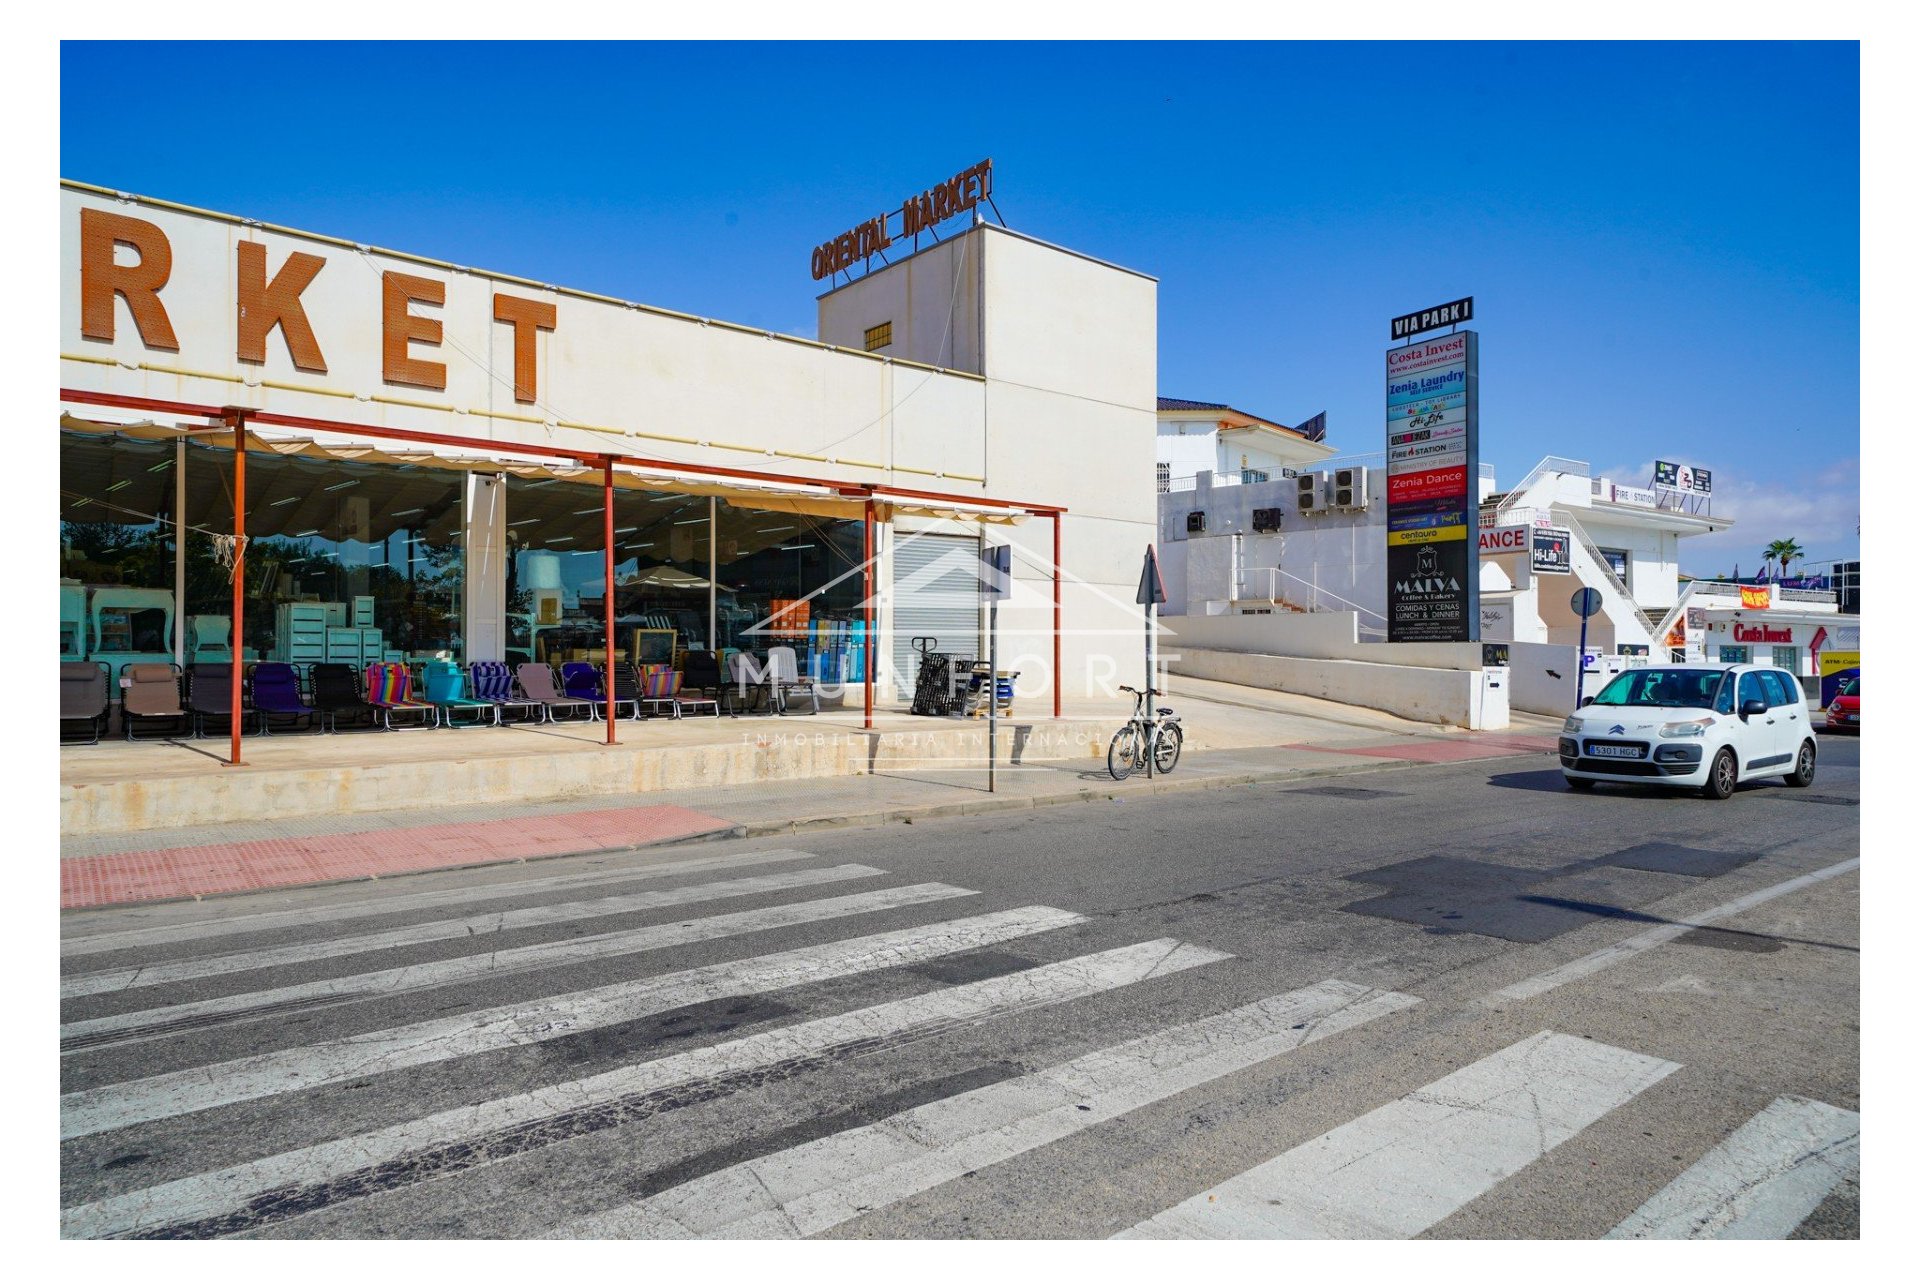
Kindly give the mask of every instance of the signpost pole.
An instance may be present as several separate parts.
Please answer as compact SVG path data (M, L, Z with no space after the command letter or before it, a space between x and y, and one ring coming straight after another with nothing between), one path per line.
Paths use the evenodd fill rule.
M1146 675L1143 694L1145 715L1141 744L1146 756L1146 770L1149 781L1154 775L1152 730L1156 720L1153 701L1154 653L1153 621L1155 605L1165 602L1166 597L1153 546L1148 544L1144 557L1140 581L1136 594L1136 602L1143 606L1144 616Z
M1576 658L1577 673L1576 678L1576 697L1575 710L1579 709L1584 703L1583 693L1587 654L1588 616L1583 612L1578 652Z
M1154 606L1150 600L1144 605L1145 682L1143 686L1145 693L1146 732L1143 736L1143 746L1146 753L1146 776L1150 782L1154 776L1154 766L1151 731L1154 722L1153 689L1154 664L1153 659L1153 620Z
M989 604L988 667L986 682L986 712L988 719L988 791L993 793L997 787L997 738L999 670L997 652L997 632L998 604L1011 592L1011 545L981 547L982 577L986 584Z

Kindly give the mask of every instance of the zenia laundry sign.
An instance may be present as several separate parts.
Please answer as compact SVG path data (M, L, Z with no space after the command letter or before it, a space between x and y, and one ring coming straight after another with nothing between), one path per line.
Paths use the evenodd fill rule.
M1414 341L1387 351L1387 637L1389 641L1472 641L1478 639L1477 506L1478 402L1477 333L1462 330L1445 337Z

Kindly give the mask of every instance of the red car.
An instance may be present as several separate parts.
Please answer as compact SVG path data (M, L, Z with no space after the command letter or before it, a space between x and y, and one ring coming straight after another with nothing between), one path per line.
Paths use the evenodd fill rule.
M1859 702L1860 680L1856 677L1845 685L1841 692L1835 696L1826 709L1826 728L1830 731L1841 730L1859 732Z

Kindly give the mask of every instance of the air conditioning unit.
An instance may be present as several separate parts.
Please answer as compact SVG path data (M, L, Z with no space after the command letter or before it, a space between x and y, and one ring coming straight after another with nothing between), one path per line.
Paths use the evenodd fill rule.
M1296 480L1299 511L1304 515L1324 515L1326 506L1325 485L1325 473L1307 472L1297 475Z
M1352 510L1365 510L1368 505L1368 474L1365 467L1344 467L1333 471L1331 507Z
M1206 516L1204 511L1192 511L1187 514L1186 529L1188 533L1204 533L1206 528Z
M1296 469L1288 467L1281 467L1281 477L1284 479L1296 478L1300 473Z
M1251 514L1253 532L1258 533L1277 532L1281 527L1283 515L1283 508L1255 508Z

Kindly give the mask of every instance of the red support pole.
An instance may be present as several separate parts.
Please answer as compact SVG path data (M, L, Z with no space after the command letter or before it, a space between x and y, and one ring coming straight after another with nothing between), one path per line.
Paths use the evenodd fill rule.
M1053 551L1052 556L1053 594L1053 715L1057 720L1062 714L1062 688L1064 681L1062 666L1062 570L1061 566L1062 544L1061 530L1062 522L1061 513L1056 511L1052 516L1053 528Z
M616 744L614 695L616 689L615 674L615 569L613 460L609 457L603 462L604 488L604 509L605 609L606 645L605 710L607 729L607 746Z
M864 623L863 640L864 728L873 729L874 685L874 615L872 606L874 583L873 557L874 553L874 501L870 496L865 502L863 553L863 605Z
M235 537L232 580L232 633L230 645L230 696L231 746L228 767L242 766L242 674L241 657L244 651L244 557L246 544L245 495L245 472L246 450L245 415L237 412L231 415L234 432L234 468L233 497ZM177 602L176 608L184 608L184 602Z

